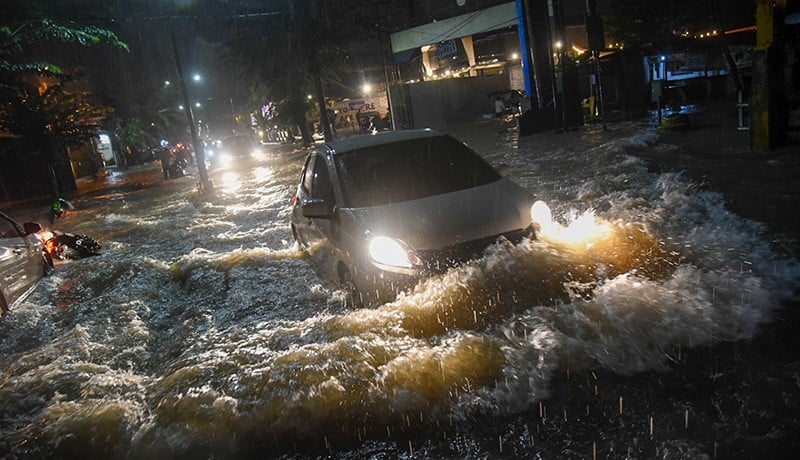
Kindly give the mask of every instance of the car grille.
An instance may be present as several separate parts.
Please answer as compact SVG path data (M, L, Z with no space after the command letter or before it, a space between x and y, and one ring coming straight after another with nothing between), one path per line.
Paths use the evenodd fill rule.
M436 250L418 251L417 253L427 271L438 273L443 272L450 268L457 266L480 256L486 248L498 241L499 239L504 237L515 244L522 240L523 238L533 233L528 229L523 229L467 242L441 249Z

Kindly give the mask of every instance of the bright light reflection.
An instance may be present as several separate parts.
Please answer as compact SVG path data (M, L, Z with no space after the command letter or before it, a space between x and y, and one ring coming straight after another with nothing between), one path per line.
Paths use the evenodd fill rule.
M273 172L270 168L264 167L257 167L253 169L253 173L255 178L258 182L264 182L272 180L273 176Z
M234 192L238 190L241 186L241 182L239 174L230 171L223 174L220 178L220 186L224 191L229 192Z
M543 201L537 201L531 208L532 219L538 228L537 236L557 244L578 248L590 249L594 243L611 235L612 229L608 223L602 222L596 217L593 210L588 210L571 222L566 227L552 220L552 215L548 206Z

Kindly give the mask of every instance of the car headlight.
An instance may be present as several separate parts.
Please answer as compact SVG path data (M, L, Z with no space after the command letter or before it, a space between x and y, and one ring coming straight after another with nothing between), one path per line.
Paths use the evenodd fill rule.
M398 240L383 236L379 236L372 239L369 244L369 253L373 262L380 268L390 271L403 272L407 272L420 264L420 261L416 254L404 243Z
M552 217L552 213L548 205L540 200L534 203L531 208L531 217L532 221L537 228L537 230L543 231L549 228L553 225Z
M221 165L223 166L227 166L232 162L232 158L229 154L225 153L220 153L218 156L218 160Z
M257 160L264 160L265 158L264 152L260 150L255 150L251 153L251 157Z

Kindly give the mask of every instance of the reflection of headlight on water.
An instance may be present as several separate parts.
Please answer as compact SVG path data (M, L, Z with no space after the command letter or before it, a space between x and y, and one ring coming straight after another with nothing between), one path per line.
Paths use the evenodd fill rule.
M235 191L240 187L241 183L240 179L238 174L234 172L227 172L220 177L221 187L227 191Z
M273 171L269 168L259 166L253 169L253 173L257 181L262 182L273 179Z
M587 211L565 227L552 220L552 214L548 206L543 201L538 201L531 207L531 216L534 223L537 227L537 235L552 242L574 247L590 248L595 241L608 237L613 232L609 224L598 221L593 210Z

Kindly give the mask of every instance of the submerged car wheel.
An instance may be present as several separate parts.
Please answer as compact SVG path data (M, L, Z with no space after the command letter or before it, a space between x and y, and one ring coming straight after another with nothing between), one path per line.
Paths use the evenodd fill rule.
M361 293L354 281L348 269L340 266L339 273L341 287L345 293L345 303L347 307L359 308L363 307L363 298Z
M296 229L294 225L292 225L291 228L292 234L294 239L298 245L299 250L301 251L304 256L308 256L310 254L300 238L299 237Z

